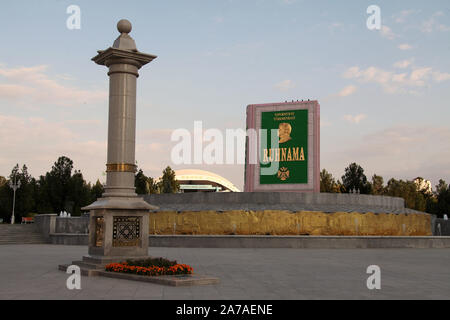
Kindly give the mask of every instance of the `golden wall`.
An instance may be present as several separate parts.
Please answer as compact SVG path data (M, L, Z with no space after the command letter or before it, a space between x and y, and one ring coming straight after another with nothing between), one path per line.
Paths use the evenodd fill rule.
M340 212L334 213L312 212L295 212L274 210L260 211L250 211L238 210L221 212L212 211L192 212L183 212L179 213L171 211L154 213L150 213L150 234L167 235L171 234L192 235L228 235L232 234L243 235L343 235L349 236L358 235L387 236L431 236L431 216L426 214L400 214L348 213Z

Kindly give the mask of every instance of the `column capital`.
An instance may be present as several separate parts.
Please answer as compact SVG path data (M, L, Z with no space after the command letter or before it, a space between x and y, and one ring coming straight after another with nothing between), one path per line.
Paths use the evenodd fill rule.
M104 65L108 67L114 64L130 64L135 66L139 69L153 60L158 56L143 53L138 51L134 39L129 34L132 30L132 23L125 19L121 19L117 25L117 29L120 35L115 41L112 47L105 50L98 51L98 55L91 59L99 65Z
M130 64L136 66L138 69L154 60L158 56L143 53L139 52L135 52L126 50L118 49L110 47L109 49L103 50L98 51L98 55L91 59L96 63L108 67L114 64Z

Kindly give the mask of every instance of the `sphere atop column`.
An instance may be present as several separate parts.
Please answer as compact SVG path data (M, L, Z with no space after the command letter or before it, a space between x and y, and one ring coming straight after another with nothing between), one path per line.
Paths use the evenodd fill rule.
M118 22L117 27L118 31L122 34L124 33L126 34L130 33L132 29L132 25L131 22L125 19L123 19Z

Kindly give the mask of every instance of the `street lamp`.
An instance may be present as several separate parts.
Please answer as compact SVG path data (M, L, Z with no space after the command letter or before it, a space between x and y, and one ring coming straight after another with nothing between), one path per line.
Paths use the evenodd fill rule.
M15 204L16 190L20 188L21 184L20 180L17 181L17 179L15 175L14 178L14 183L11 178L9 185L14 192L13 201L13 206L12 213L11 224L14 224L15 222Z

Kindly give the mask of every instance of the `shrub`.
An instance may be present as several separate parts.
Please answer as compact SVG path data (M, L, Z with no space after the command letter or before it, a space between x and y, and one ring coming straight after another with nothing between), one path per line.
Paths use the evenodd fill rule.
M193 273L193 269L191 266L183 264L177 264L176 261L170 261L166 259L160 258L152 258L150 259L133 261L129 260L126 262L109 264L105 268L106 271L113 272L133 274L149 276L172 275L184 275Z
M166 268L171 267L175 265L177 265L177 261L171 261L167 259L161 258L148 258L150 259L140 260L128 260L125 262L129 265L133 266L146 267L150 267L154 266Z

